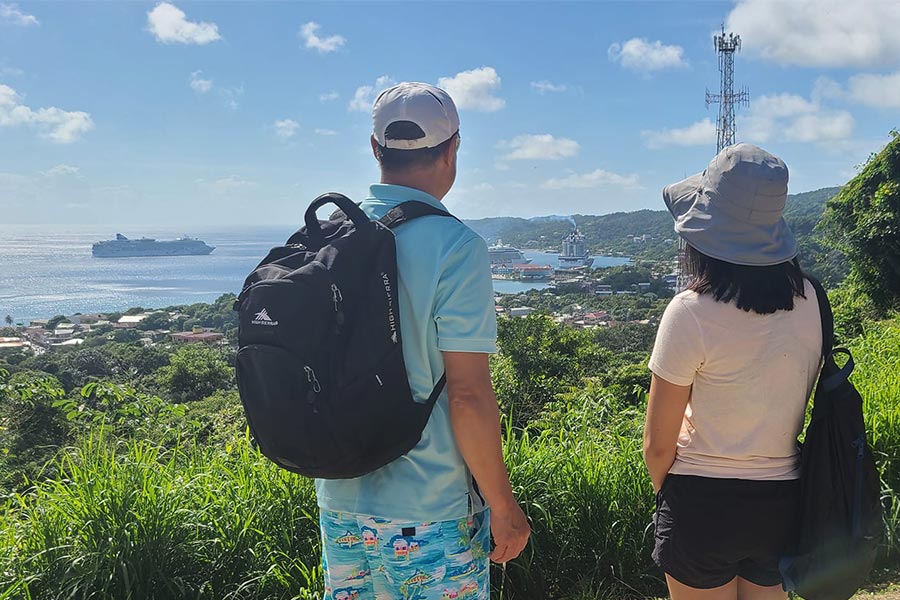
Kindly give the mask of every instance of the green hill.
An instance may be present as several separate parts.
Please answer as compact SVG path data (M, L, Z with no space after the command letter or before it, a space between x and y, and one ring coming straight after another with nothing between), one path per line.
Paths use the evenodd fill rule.
M490 243L501 241L522 249L559 251L562 238L572 231L572 219L584 235L591 253L599 255L623 255L644 260L674 260L677 253L677 235L673 229L672 219L668 211L644 209L632 212L620 212L603 215L582 215L537 217L529 219L509 217L499 217L465 221L470 226ZM839 192L841 188L833 187L804 193L789 195L784 216L800 241L802 259L805 267L831 284L841 280L847 274L838 254L822 245L819 235L813 230L824 212L826 202Z

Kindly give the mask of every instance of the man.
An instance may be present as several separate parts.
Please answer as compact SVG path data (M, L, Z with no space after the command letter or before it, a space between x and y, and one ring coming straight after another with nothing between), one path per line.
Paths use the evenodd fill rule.
M430 215L395 228L399 279L399 305L404 359L413 396L424 403L445 371L447 382L418 445L406 455L372 473L353 479L316 481L320 510L327 599L354 598L361 600L429 600L455 596L489 600L489 559L502 564L515 558L525 546L531 529L514 497L502 457L498 409L490 378L488 355L496 351L496 321L486 242L454 218ZM452 99L441 89L422 83L402 83L383 92L374 103L372 148L381 168L381 183L373 185L361 207L371 219L378 219L403 201L417 200L446 211L441 201L455 182L459 143L459 117ZM494 535L495 549L490 553L490 534Z

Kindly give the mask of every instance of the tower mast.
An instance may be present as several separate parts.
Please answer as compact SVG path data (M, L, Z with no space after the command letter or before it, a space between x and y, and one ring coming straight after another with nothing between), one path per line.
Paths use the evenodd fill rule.
M719 104L719 112L717 122L717 152L722 150L726 146L734 144L735 140L735 106L748 106L750 97L749 90L745 87L735 93L734 88L734 55L741 49L741 37L732 33L726 33L723 24L721 34L714 36L714 46L718 55L720 78L720 91L717 95L706 91L706 108L711 104Z

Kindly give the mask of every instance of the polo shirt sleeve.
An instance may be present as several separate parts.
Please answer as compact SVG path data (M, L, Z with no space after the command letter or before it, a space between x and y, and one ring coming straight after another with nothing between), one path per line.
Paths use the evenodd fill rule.
M696 373L702 366L705 352L699 323L694 315L678 296L669 303L662 317L648 367L657 376L675 385L688 386L692 384Z
M497 353L497 327L489 257L486 242L477 235L456 247L447 258L436 289L434 319L437 327L437 344L440 351L450 352Z

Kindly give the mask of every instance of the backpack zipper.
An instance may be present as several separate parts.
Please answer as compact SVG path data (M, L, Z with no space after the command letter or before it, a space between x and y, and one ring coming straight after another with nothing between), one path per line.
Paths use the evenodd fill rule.
M304 366L304 370L307 376L307 380L312 386L312 390L307 393L307 403L311 406L314 413L318 413L318 395L321 391L321 387L319 382L316 377L314 370L308 366Z

